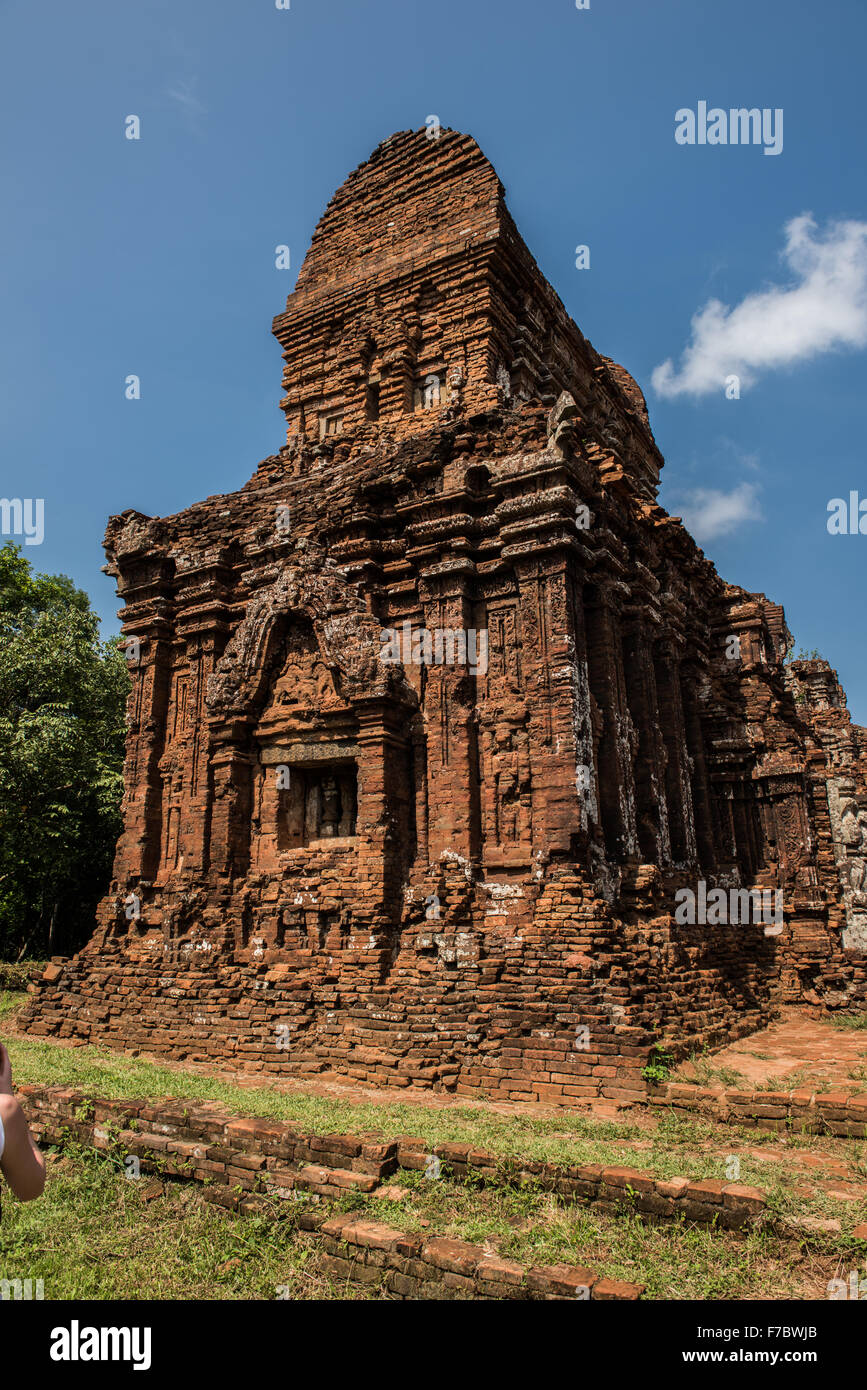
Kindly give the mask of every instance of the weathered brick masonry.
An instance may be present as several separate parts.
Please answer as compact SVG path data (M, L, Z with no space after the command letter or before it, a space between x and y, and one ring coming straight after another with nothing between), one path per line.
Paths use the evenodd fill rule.
M128 511L110 520L105 544L134 652L123 833L95 937L76 959L50 968L29 1008L29 1029L278 1073L329 1072L373 1082L571 1104L584 1097L643 1095L639 1071L657 1037L680 1049L755 1030L780 1000L837 1006L863 999L867 933L867 733L851 724L835 674L824 662L783 662L790 639L781 607L723 581L680 523L656 503L661 463L640 389L625 370L595 351L568 316L517 233L495 172L471 138L446 131L395 134L351 175L329 204L275 333L283 350L287 442L238 493L212 498L168 519ZM786 920L778 936L759 926L677 925L674 893L701 880L712 886L781 888Z

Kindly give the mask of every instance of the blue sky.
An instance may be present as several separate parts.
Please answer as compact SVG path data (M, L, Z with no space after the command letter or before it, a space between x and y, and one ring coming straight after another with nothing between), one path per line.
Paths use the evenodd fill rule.
M728 0L596 0L579 12L572 0L294 0L285 12L269 0L91 0L84 8L55 0L6 0L0 4L0 169L5 214L0 225L2 495L45 498L45 542L23 548L38 569L68 573L91 594L107 634L116 630L113 583L100 573L105 519L128 507L165 516L209 495L237 488L283 440L280 348L270 335L325 203L347 174L394 130L422 127L428 114L475 137L500 173L514 218L540 265L595 348L623 363L642 384L665 463L661 502L696 522L705 549L725 577L783 603L799 646L818 649L841 673L854 717L867 724L867 665L862 592L867 535L828 535L828 502L856 490L866 499L867 217L862 96L867 13L863 0ZM783 150L771 157L757 146L676 144L675 112L709 106L783 108ZM729 360L743 362L740 399L705 385ZM727 307L705 314L688 357L693 318L713 299ZM141 400L126 401L123 382L133 372L141 378ZM292 270L275 269L274 247L291 246ZM141 140L123 138L128 114L141 119ZM590 269L574 267L578 244L590 246Z

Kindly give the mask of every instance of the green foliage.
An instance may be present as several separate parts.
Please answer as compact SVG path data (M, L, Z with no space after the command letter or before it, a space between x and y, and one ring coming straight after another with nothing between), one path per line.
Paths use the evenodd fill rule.
M795 643L794 639L788 645L784 654L784 662L787 664L797 661L823 660L822 654L816 649L807 650L800 647L795 655Z
M14 959L26 950L38 955L75 951L88 936L95 904L108 883L115 842L120 831L125 701L130 686L126 661L116 641L101 642L88 597L66 577L34 574L16 545L0 547L0 958Z
M26 991L28 984L36 980L43 972L48 961L43 960L25 959L13 962L0 960L0 992L7 991L22 992Z
M653 1084L664 1084L669 1078L671 1068L674 1064L674 1058L659 1044L655 1044L651 1050L648 1063L642 1070L642 1077Z

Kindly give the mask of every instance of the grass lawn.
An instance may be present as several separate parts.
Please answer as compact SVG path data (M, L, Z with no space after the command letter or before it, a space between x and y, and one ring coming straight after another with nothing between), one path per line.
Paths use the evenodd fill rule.
M88 1149L76 1146L48 1153L49 1179L43 1199L28 1205L6 1198L0 1235L0 1279L43 1279L45 1299L352 1299L379 1296L374 1290L332 1280L318 1272L314 1239L293 1225L294 1208L275 1200L271 1214L244 1217L207 1204L197 1185L149 1178L129 1181L116 1161ZM546 1193L479 1187L451 1180L429 1181L421 1174L399 1174L393 1182L405 1191L394 1200L351 1194L331 1207L409 1231L451 1236L489 1248L529 1266L565 1261L646 1286L646 1299L823 1298L830 1278L857 1266L857 1257L843 1258L827 1249L781 1242L767 1230L739 1237L692 1225L647 1225L624 1210L620 1215L560 1206Z
M403 1190L397 1199L351 1194L334 1206L404 1229L465 1239L528 1265L564 1261L591 1266L605 1275L647 1285L646 1298L681 1299L825 1298L828 1280L857 1266L864 1247L850 1238L852 1226L867 1219L867 1146L861 1141L743 1129L667 1112L648 1120L606 1120L569 1112L546 1118L458 1105L442 1108L399 1102L364 1102L224 1080L91 1046L73 1048L13 1035L7 1038L16 1082L71 1086L104 1098L177 1097L218 1100L238 1114L281 1118L314 1133L349 1132L388 1138L407 1133L428 1142L467 1141L503 1156L575 1163L626 1164L662 1177L725 1178L732 1155L740 1161L739 1181L761 1187L777 1217L840 1221L841 1231L816 1230L788 1240L765 1228L742 1236L690 1225L644 1223L627 1210L617 1213L560 1206L544 1192L475 1184L399 1171L389 1184ZM270 1216L240 1216L206 1204L201 1187L177 1181L127 1180L118 1161L85 1148L49 1152L49 1180L43 1200L23 1206L6 1195L0 1238L0 1278L44 1278L46 1298L276 1298L354 1298L379 1296L353 1285L336 1284L317 1272L314 1239L294 1227L293 1212L277 1201ZM0 1019L11 1019L25 995L0 994ZM853 1201L833 1195L845 1163Z
M182 1183L165 1184L128 1180L116 1163L92 1150L76 1147L48 1155L49 1177L42 1200L21 1205L5 1193L0 1231L0 1279L43 1279L45 1299L164 1299L179 1300L364 1298L369 1292L351 1284L334 1283L317 1272L311 1238L295 1230L289 1218L276 1221L256 1216L241 1216L204 1203L201 1187Z

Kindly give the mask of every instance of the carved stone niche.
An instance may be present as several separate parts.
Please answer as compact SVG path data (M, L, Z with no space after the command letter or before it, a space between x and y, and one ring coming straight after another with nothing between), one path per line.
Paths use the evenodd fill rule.
M283 654L255 732L263 773L259 794L259 831L277 852L348 840L356 834L358 791L357 722L350 707L340 693L338 674L323 657L312 624L296 621L285 634Z
M779 872L784 885L806 886L813 854L803 781L800 771L789 770L766 774L763 779L767 789L768 804L773 828Z
M855 782L847 778L828 778L827 785L829 811L834 849L846 921L842 939L845 948L863 953L867 951L867 808L856 796Z
M272 774L276 801L275 810L277 849L281 851L315 845L321 841L331 842L351 839L356 834L358 791L357 749L355 745L324 742L319 744L269 748L263 751L262 762L266 779Z

